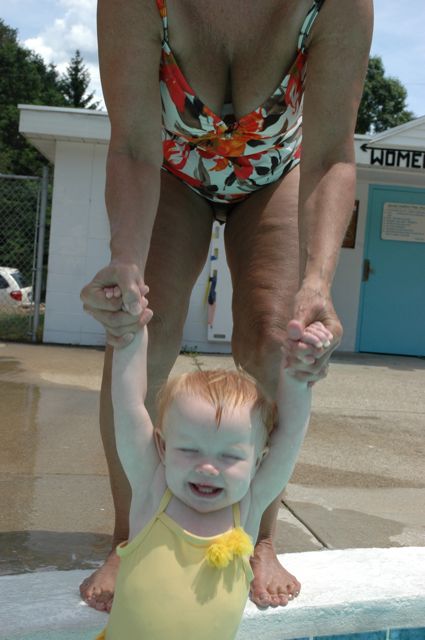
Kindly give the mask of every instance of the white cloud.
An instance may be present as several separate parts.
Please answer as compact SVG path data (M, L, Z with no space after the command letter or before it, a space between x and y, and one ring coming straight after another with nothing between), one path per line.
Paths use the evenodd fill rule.
M408 107L418 116L425 115L425 45L422 32L425 19L425 8L423 0L410 0L408 12L403 3L392 0L375 0L375 21L374 36L372 46L372 54L381 56L385 67L386 75L398 78L406 88L408 92Z
M79 50L90 73L91 79L90 91L94 91L98 100L102 98L98 66L96 28L96 0L55 0L56 14L61 16L53 20L51 24L46 25L36 37L25 39L24 45L39 54L46 63L52 63L56 65L59 72L63 74L77 48Z
M91 91L95 91L98 100L102 98L98 66L96 32L96 0L44 0L40 3L36 0L8 0L5 18L9 17L11 25L24 28L30 37L23 41L25 45L40 54L47 63L54 62L60 72L64 71L72 56L78 47L91 75ZM423 36L423 26L425 19L425 0L409 0L409 10L398 0L374 0L375 10L375 29L372 52L382 56L387 75L398 77L409 91L409 107L418 115L425 114L425 42Z

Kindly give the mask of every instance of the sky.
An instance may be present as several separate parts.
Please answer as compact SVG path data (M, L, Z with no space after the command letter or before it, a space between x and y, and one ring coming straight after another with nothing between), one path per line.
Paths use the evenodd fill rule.
M96 0L0 0L0 16L8 26L18 30L18 38L20 43L40 54L46 63L54 62L59 72L64 72L76 49L80 50L92 79L90 90L95 92L97 99L102 98L98 67L96 36ZM408 91L407 107L417 117L425 115L425 40L423 36L423 30L425 23L425 0L420 0L375 0L375 25L371 53L382 57L387 76L398 78Z

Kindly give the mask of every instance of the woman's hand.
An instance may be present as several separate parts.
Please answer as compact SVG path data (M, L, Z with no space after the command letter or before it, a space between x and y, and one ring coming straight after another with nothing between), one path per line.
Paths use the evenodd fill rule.
M103 325L106 331L107 342L114 347L124 347L132 341L136 332L152 318L153 312L147 308L148 302L145 296L150 290L145 284L137 264L114 260L109 265L98 272L91 281L82 290L80 296L83 302L84 310L91 315Z
M343 333L342 326L335 312L330 296L330 292L324 289L310 285L303 285L295 297L294 305L293 318L288 324L287 330L288 338L285 344L286 367L296 379L307 381L310 385L327 376L330 356L339 344Z

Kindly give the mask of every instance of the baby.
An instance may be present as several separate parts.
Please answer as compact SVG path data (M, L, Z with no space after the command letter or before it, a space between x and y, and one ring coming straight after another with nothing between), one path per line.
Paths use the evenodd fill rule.
M117 547L120 564L113 604L107 626L96 640L218 640L234 639L243 614L253 576L249 561L263 512L285 487L293 470L292 457L284 444L289 433L298 445L304 438L309 423L311 390L307 383L295 379L286 368L283 354L276 403L268 401L252 378L242 371L215 370L191 372L169 380L158 394L158 422L153 425L144 404L147 388L147 356L148 330L145 326L128 346L113 352L112 392L117 450L132 490L129 540ZM302 339L311 345L330 333L318 322L309 326Z

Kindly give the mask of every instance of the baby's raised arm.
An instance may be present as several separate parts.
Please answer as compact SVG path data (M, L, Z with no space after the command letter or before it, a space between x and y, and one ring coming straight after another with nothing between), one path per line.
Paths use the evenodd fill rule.
M278 423L270 436L269 453L263 461L252 482L252 504L257 505L263 510L281 493L286 486L292 474L296 461L297 453L306 434L310 418L311 404L311 386L305 381L297 379L289 370L285 368L286 363L284 353L283 355L276 401L278 409ZM313 343L322 342L325 328L318 322L307 328L303 340Z
M136 335L133 341L124 348L114 350L112 372L112 396L117 450L125 472L129 480L134 496L136 492L140 498L140 492L149 487L155 471L160 461L155 444L153 434L153 425L145 405L145 401L147 389L147 357L148 331L145 325Z

